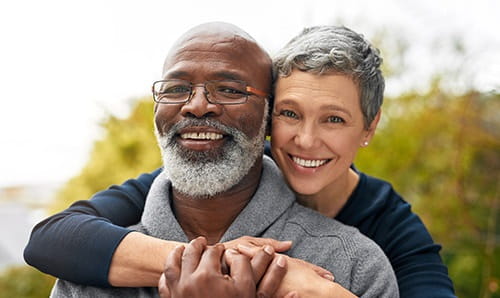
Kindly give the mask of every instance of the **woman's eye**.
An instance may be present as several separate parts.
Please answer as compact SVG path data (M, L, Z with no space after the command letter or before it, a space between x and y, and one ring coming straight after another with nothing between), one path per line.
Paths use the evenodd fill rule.
M297 114L295 112L288 110L282 110L280 113L280 115L287 117L296 119L297 118Z
M328 117L327 121L330 123L344 123L345 121L341 118L337 116L332 116Z

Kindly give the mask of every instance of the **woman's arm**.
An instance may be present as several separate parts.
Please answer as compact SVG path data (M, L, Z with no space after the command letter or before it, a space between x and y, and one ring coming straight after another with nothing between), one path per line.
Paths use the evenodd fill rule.
M102 286L110 286L108 279L108 273L114 253L120 243L131 231L123 227L138 223L142 214L146 197L153 180L160 173L160 169L149 174L142 174L135 180L129 180L119 186L113 186L106 190L98 193L89 200L76 202L71 207L44 220L34 227L24 253L25 261L41 271L66 280L89 285Z

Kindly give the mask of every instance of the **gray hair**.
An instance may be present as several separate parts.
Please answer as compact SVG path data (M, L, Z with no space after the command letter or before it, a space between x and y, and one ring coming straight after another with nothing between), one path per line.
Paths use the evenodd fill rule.
M380 68L382 61L379 50L371 45L363 36L343 26L316 26L306 28L281 49L277 53L273 60L273 69L275 82L278 77L285 77L290 75L293 69L313 73L318 75L335 73L350 76L358 86L360 93L360 103L366 129L368 128L378 112L382 104L385 84Z

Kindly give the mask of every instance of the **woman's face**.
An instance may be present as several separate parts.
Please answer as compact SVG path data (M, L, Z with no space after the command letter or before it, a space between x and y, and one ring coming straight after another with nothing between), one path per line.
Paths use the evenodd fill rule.
M336 185L345 185L341 179L347 179L349 168L355 157L358 148L371 139L378 120L378 114L369 130L365 129L360 103L358 87L350 77L342 75L330 74L318 75L294 70L290 76L278 79L275 90L275 100L273 112L271 141L273 156L283 172L286 179L295 192L304 195L313 195L328 191Z

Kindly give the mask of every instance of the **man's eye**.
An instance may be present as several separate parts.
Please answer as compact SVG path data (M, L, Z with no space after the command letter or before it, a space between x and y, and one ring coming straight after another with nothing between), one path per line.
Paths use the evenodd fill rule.
M297 119L298 117L296 113L292 111L288 110L281 110L279 114L285 117Z
M228 94L233 94L244 95L245 93L244 91L229 87L220 87L217 89L217 93Z
M179 85L175 86L171 86L167 88L163 89L161 93L166 94L174 94L185 93L189 93L191 90L189 86L182 85Z
M341 118L337 116L330 116L327 121L330 123L343 123L345 122L344 119Z

